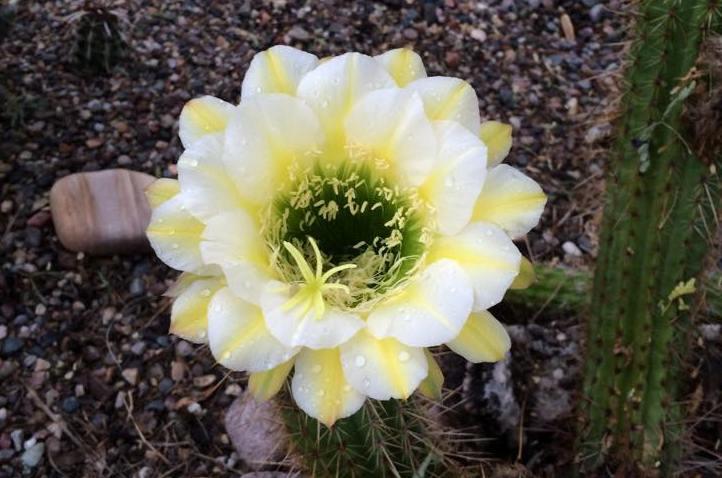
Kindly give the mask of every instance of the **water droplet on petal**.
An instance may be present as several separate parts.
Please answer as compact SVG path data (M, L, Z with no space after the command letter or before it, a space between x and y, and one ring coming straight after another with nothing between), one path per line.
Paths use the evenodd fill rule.
M365 388L369 388L370 386L370 381L366 376L363 380L363 385Z
M204 297L206 297L210 296L211 291L209 290L211 289L204 289L201 291L201 295Z
M365 366L366 364L366 358L362 355L357 355L354 362L357 367L361 368Z
M323 367L319 364L317 364L313 366L311 370L312 370L313 373L317 374L321 372L322 368Z
M171 247L173 248L171 249L178 249L179 247L180 246L176 243L173 243Z
M321 389L316 393L320 396L325 396L325 390Z
M196 159L192 159L188 161L188 165L191 167L197 167L198 165L198 161Z
M346 392L350 392L351 390L351 386L347 384L346 383L343 387L343 391Z
M231 353L229 352L225 352L222 356L222 360L226 361L230 359L231 357Z
M399 361L404 362L408 361L410 358L410 357L409 353L405 351L401 351L398 355L398 357Z

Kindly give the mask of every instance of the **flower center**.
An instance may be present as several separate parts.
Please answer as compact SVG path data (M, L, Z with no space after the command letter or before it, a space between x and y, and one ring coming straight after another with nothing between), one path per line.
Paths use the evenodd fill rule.
M273 265L288 282L304 283L297 294L310 294L299 300L305 301L312 295L325 298L330 303L347 308L356 308L368 303L401 283L415 268L420 257L424 254L430 233L426 225L426 206L417 196L416 190L398 188L377 172L378 165L349 160L338 164L317 164L303 171L292 171L290 185L277 195L267 216L265 231L267 241L273 251ZM316 262L316 275L311 270L309 264ZM337 282L327 283L332 274ZM328 272L322 273L324 266Z

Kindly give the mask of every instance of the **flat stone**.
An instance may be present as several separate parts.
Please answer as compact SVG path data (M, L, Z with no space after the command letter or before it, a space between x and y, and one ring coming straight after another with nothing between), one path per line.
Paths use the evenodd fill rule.
M72 251L101 255L121 253L134 253L148 249L148 242L145 234L145 230L150 220L151 211L143 191L156 179L148 174L121 169L110 169L102 171L72 174L57 181L52 188L50 194L50 205L56 232L63 246Z
M277 462L285 456L287 449L287 437L281 420L279 408L271 401L261 403L257 402L250 393L246 392L244 395L234 400L225 415L225 428L238 455L251 469L258 470L268 463Z

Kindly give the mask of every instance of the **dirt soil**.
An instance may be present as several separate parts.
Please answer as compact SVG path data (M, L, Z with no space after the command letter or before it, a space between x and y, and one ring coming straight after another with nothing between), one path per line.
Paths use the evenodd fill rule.
M149 253L101 259L64 250L55 234L48 210L48 192L54 181L70 173L122 167L173 178L181 146L177 134L177 118L186 100L206 94L237 102L244 73L254 53L283 42L325 57L353 50L375 55L394 47L411 46L423 57L429 74L457 76L469 80L478 93L482 117L512 123L516 141L508 162L540 182L550 199L541 223L521 245L535 261L585 267L597 254L596 225L601 205L603 162L600 145L611 130L603 117L616 93L615 84L625 32L616 0L448 0L355 2L335 1L200 2L147 0L119 2L126 15L121 27L129 44L122 61L106 76L80 71L72 53L74 25L67 17L82 8L82 1L20 2L12 28L0 41L0 234L0 476L116 476L120 477L225 476L249 470L238 458L223 427L223 412L244 387L245 377L217 366L206 348L198 347L168 335L169 302L161 296L176 275ZM466 364L451 360L446 365L449 383L470 387L478 373L468 376ZM552 324L542 316L540 335L550 334L561 343L566 329L576 327L574 318ZM533 471L554 458L539 459L531 443L520 454L519 466ZM559 21L566 13L575 29L575 40L566 40ZM506 450L495 457L513 463L507 444L488 450ZM484 439L497 440L494 430L483 429ZM525 328L514 339L533 341ZM524 317L500 317L510 323L523 323Z

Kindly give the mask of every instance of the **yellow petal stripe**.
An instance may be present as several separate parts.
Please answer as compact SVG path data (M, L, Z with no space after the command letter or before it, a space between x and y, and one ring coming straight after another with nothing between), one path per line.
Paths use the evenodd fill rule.
M421 348L409 347L392 338L378 339L367 332L362 330L346 343L341 346L341 360L345 376L351 385L357 390L372 398L383 400L394 398L407 399L427 375L428 369L426 358Z
M506 231L511 237L515 238L525 234L538 223L546 202L546 197L541 188L536 182L519 171L505 164L501 164L490 169L481 192L475 203L472 220L489 222L497 225Z
M181 112L179 123L179 135L183 144L186 148L205 135L222 132L226 127L231 114L235 107L231 104L217 98L210 96L206 96L188 101Z
M221 278L206 278L198 277L174 300L171 311L171 317L170 332L192 342L205 342L207 338L207 321L208 305L213 295L222 285Z
M146 197L151 208L156 208L180 192L180 185L177 180L168 178L159 178L145 190Z
M341 365L339 352L338 348L316 350L306 349L299 353L296 363L294 376L292 382L292 389L294 398L299 407L307 413L329 427L339 419L349 416L357 411L363 404L365 397L353 389L346 381Z
M419 386L419 392L429 398L436 400L440 400L442 396L442 389L444 378L442 371L432 353L427 349L424 350L428 365L428 376L423 380Z
M182 204L182 196L178 195L161 204L158 208L153 210L151 220L146 232L151 245L161 260L175 269L192 272L203 266L200 254L200 246L201 235L205 226L186 211Z
M294 360L289 360L268 371L251 373L248 382L248 389L257 401L267 401L278 393L283 385L290 371L294 364Z
M525 289L532 285L536 281L536 277L532 263L526 257L522 257L519 273L514 280L510 286L510 289Z
M495 362L501 360L509 350L511 345L510 339L502 324L488 311L483 311L476 313L472 313L458 337L446 344L456 353L461 355L469 361L474 363L485 362Z
M503 161L510 151L512 144L512 126L496 121L488 121L481 124L479 135L481 139L487 147L487 155L488 153L487 163L489 167L494 166Z
M421 78L426 77L426 72L424 68L423 62L419 55L412 50L407 48L399 48L387 52L374 58L382 64L400 87L402 87L415 80Z

